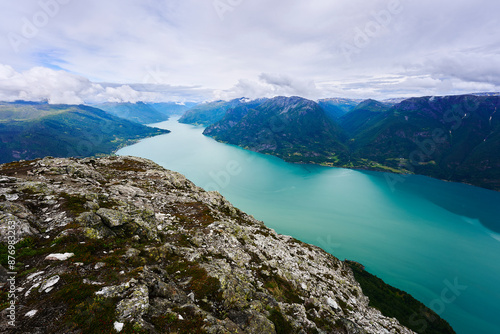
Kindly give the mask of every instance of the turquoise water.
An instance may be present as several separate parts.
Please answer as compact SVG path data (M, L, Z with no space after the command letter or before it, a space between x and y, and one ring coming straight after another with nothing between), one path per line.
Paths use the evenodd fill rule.
M477 333L500 334L500 233L500 193L461 184L445 182L419 176L409 176L395 183L390 174L306 165L289 164L277 158L247 151L237 147L220 143L202 135L203 128L186 125L171 120L154 125L172 130L172 133L144 140L134 145L121 149L117 154L138 156L150 159L167 168L182 173L199 186L209 190L218 190L237 207L261 220L276 231L319 246L341 259L350 259L363 263L368 270L392 285L408 292L434 310L450 323L459 334Z

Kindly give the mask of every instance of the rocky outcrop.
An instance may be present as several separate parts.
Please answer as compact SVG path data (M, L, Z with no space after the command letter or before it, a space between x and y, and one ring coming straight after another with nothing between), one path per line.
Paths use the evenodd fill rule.
M166 170L148 160L130 157L108 157L99 159L46 159L11 163L0 166L0 240L5 246L9 226L13 225L18 240L16 252L17 319L15 329L6 322L7 309L4 304L0 322L0 333L100 333L104 332L173 333L413 333L394 319L386 317L372 307L346 264L317 247L303 243L291 237L277 234L259 221L235 208L217 192L207 192L193 184L180 174Z

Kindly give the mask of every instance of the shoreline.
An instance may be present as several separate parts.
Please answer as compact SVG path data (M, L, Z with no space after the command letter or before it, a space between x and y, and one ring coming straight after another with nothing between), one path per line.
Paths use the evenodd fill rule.
M428 175L424 174L410 173L406 173L403 171L399 171L389 167L392 170L388 170L384 168L364 166L351 167L343 165L337 166L332 165L324 163L320 163L297 161L290 161L281 156L275 154L256 151L251 149L247 147L243 147L239 145L233 144L223 141L218 140L210 136L204 135L218 142L230 145L233 145L246 150L257 153L275 157L285 162L293 164L302 165L310 165L326 167L331 168L340 168L363 171L370 171L384 173L388 173L396 175L400 175L404 177L412 175L417 176L422 176L431 178L437 180L446 182L462 184L471 186L491 191L500 192L500 188L489 188L476 184L465 182L456 181L447 179L443 179Z

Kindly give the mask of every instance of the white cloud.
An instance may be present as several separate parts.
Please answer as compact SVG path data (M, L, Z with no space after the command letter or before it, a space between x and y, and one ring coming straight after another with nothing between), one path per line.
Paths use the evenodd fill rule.
M98 99L100 98L104 98L111 102L121 102L125 101L132 102L136 102L140 100L141 93L132 89L129 85L125 85L116 88L110 87L106 87L104 92L97 95Z
M38 101L47 101L52 104L76 104L102 102L127 102L148 101L152 102L167 101L189 101L181 92L188 92L193 88L185 87L163 87L163 91L143 91L149 87L144 86L142 90L137 90L128 85L104 84L94 83L84 77L60 70L55 70L43 67L35 67L23 72L17 72L10 66L0 64L0 101L13 101L17 100ZM175 95L170 93L175 91Z
M389 97L406 97L424 95L438 95L459 94L483 91L499 91L500 87L494 83L485 81L467 80L467 75L473 76L467 69L451 74L422 74L424 70L418 69L398 75L362 76L349 80L334 80L318 82L306 79L300 80L290 75L271 73L261 73L256 79L241 79L229 89L215 90L199 87L188 87L149 83L145 84L133 84L95 83L84 77L61 70L55 70L44 67L36 67L20 72L8 65L0 65L0 101L26 100L31 101L47 101L52 104L73 104L111 102L160 102L167 101L184 102L191 101L198 102L217 99L227 100L240 97L252 98L282 96L300 96L314 100L331 97L368 98L383 99ZM426 69L433 69L437 65L429 63L425 65Z
M216 91L215 94L217 99L229 99L243 97L252 98L282 96L301 96L315 99L321 97L321 93L316 87L315 83L312 81L301 81L287 75L262 73L257 80L247 80L243 79L230 89L222 91Z
M30 100L35 101L46 100L50 103L57 103L78 104L83 103L82 94L92 88L92 83L84 78L62 71L56 71L42 67L35 67L21 73L15 71L12 67L4 65L0 65L0 99L5 101L20 100Z
M410 89L409 83L414 83L413 96L425 92L442 92L449 86L451 93L465 85L479 90L487 86L497 90L500 83L498 53L500 45L499 2L488 0L447 0L437 1L382 0L364 1L282 0L222 1L231 7L222 14L213 7L214 1L184 0L159 1L155 0L89 0L83 1L42 0L33 2L7 1L0 2L0 34L6 38L0 45L2 62L23 73L37 66L64 70L89 79L91 83L79 82L88 88L73 88L53 94L53 100L71 100L86 99L85 89L115 99L137 99L136 91L146 94L137 84L148 86L149 92L162 93L150 86L156 84L180 98L197 93L210 100L210 90L217 90L217 94L232 96L259 94L303 94L309 97L353 94L358 95L370 94L391 96ZM44 11L40 3L60 3L57 12L36 28L37 32L28 38L23 35L28 21L35 25L35 16ZM112 82L131 86L119 89L114 84L111 90L91 86L97 82ZM18 34L27 40L16 49L8 41L9 34ZM379 83L376 78L400 76L399 82ZM342 45L352 45L355 52L346 57ZM30 89L28 93L47 97L48 93ZM280 77L291 80L290 84L275 82ZM268 79L261 73L275 73Z

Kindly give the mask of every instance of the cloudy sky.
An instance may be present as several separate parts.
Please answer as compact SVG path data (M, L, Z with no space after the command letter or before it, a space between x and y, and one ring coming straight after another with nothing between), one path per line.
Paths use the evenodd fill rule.
M47 99L53 103L76 103L96 101L136 101L140 100L199 101L223 98L298 95L313 99L332 97L373 98L380 99L405 96L440 95L500 90L500 1L487 0L247 0L25 0L0 2L0 100L26 99L37 100Z

